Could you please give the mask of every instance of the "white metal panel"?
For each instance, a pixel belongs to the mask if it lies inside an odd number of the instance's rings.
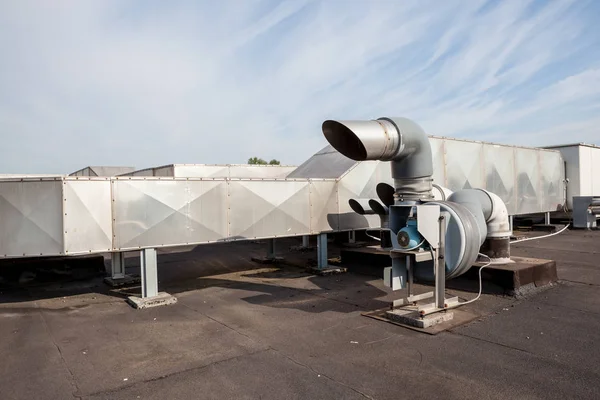
[[[64,185],[64,233],[65,253],[70,254],[110,251],[112,247],[112,222],[111,199],[111,181],[107,180],[65,180]]]
[[[63,200],[62,189],[63,183],[61,179],[48,180],[12,181],[0,182],[0,257],[46,256],[63,255]]]
[[[295,169],[295,167],[289,166],[254,165],[230,165],[229,170],[229,178],[260,178],[264,179],[279,178],[284,178]]]
[[[600,195],[600,147],[589,145],[579,145],[579,166],[580,188],[579,192],[572,195],[576,196],[596,196]]]
[[[446,170],[445,140],[440,138],[429,138],[430,145],[432,150],[433,170],[434,170],[432,178],[434,183],[444,187],[448,187],[447,177]]]
[[[591,195],[596,196],[600,196],[600,147],[590,148],[591,156],[591,163],[590,178],[592,182],[591,185]]]
[[[269,181],[233,180],[229,182],[230,220],[230,239],[235,240],[281,236],[290,236],[310,234],[310,226],[309,181]]]
[[[311,233],[316,234],[322,232],[334,231],[339,229],[339,212],[337,182],[334,180],[312,180],[310,184],[310,229]]]
[[[516,180],[518,193],[517,198],[517,208],[519,214],[536,213],[542,211],[539,193],[541,188],[540,181],[540,169],[538,152],[533,149],[522,149],[517,150],[515,160],[517,173]]]
[[[538,194],[540,201],[540,209],[543,211],[556,211],[563,210],[565,205],[565,200],[564,163],[562,157],[559,152],[543,151],[539,150],[537,154],[539,158],[539,182],[540,186]],[[517,151],[522,151],[522,149],[517,149]]]
[[[181,180],[113,180],[113,188],[114,248],[125,249],[193,244],[220,241],[227,238],[227,183],[222,181]]]
[[[176,164],[174,170],[174,175],[177,177],[187,177],[210,178],[229,178],[229,169],[227,165],[212,165],[190,164]]]
[[[483,170],[484,166],[483,157],[483,143],[454,140],[445,140],[446,175],[447,187],[454,191],[462,189],[479,188],[483,188],[485,184]]]
[[[511,215],[516,214],[517,208],[517,199],[515,163],[515,148],[507,146],[493,145],[487,144],[483,146],[483,155],[485,179],[485,185],[481,187],[499,196],[505,204]]]

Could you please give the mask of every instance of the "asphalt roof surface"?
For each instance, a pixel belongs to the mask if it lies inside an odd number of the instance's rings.
[[[513,255],[557,259],[560,284],[524,300],[487,294],[467,308],[483,317],[435,337],[362,316],[362,312],[382,308],[393,298],[377,278],[350,273],[320,278],[288,265],[280,269],[248,262],[250,255],[261,255],[266,245],[254,243],[202,246],[186,253],[160,255],[159,260],[160,289],[178,297],[176,305],[139,311],[125,304],[123,294],[108,289],[95,272],[80,279],[0,288],[0,399],[297,399],[388,399],[411,398],[480,399],[529,399],[600,398],[600,232],[570,231],[555,237],[513,245]],[[299,262],[315,254],[286,253],[287,258]],[[463,298],[471,298],[473,293],[456,292]],[[135,272],[135,258],[131,258],[130,270]]]

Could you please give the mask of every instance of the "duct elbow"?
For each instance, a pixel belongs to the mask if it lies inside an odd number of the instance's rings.
[[[501,238],[510,237],[512,233],[510,225],[506,206],[499,196],[491,192],[481,189],[463,189],[452,194],[447,200],[462,204],[478,214],[482,213],[485,224],[486,238]],[[482,218],[478,218],[480,222]]]
[[[394,179],[430,178],[433,174],[432,152],[427,135],[419,125],[406,118],[380,118],[376,120],[364,121],[342,121],[328,120],[323,123],[322,127],[323,133],[328,142],[339,152],[349,158],[359,161],[372,160],[393,161],[392,172]]]
[[[510,237],[512,233],[507,209],[505,204],[500,197],[493,193],[482,189],[480,190],[486,193],[490,198],[492,205],[492,210],[489,216],[486,220],[488,229],[488,237],[493,238],[499,238]]]

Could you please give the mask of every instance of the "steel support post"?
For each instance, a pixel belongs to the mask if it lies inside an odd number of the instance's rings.
[[[111,277],[114,281],[114,279],[125,279],[125,257],[123,252],[117,252],[111,254]]]
[[[446,225],[444,220],[444,216],[440,216],[439,221],[439,245],[435,252],[435,257],[434,261],[435,265],[435,307],[442,309],[445,307],[445,245]]]
[[[511,214],[509,217],[509,221],[510,231],[512,232],[514,229],[513,217]]]
[[[550,216],[550,212],[547,212],[544,214],[545,218],[545,223],[546,225],[550,225],[551,221]]]
[[[302,236],[302,247],[307,248],[309,247],[310,241],[310,237],[309,235],[306,235]]]
[[[268,242],[267,254],[266,258],[271,260],[275,259],[275,239],[268,239],[267,244]]]
[[[142,298],[154,297],[158,295],[157,259],[156,249],[143,249],[140,253],[141,279],[142,293]]]
[[[317,236],[317,265],[318,269],[325,269],[328,265],[327,234],[322,233]]]
[[[348,243],[353,244],[356,242],[356,231],[352,230],[348,232],[350,233],[349,234]]]

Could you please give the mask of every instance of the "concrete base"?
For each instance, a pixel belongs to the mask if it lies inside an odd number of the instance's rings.
[[[156,296],[145,298],[141,298],[136,296],[132,296],[128,297],[127,302],[132,306],[137,309],[142,309],[161,306],[174,304],[177,303],[177,298],[165,292],[159,292]]]
[[[296,246],[292,246],[288,249],[291,251],[294,252],[304,252],[313,251],[317,249],[317,247],[315,246],[306,246],[298,245]]]
[[[123,278],[119,278],[105,277],[104,279],[104,283],[112,287],[120,287],[129,285],[134,284],[138,284],[141,282],[141,278],[128,275],[124,275],[126,276]]]
[[[421,317],[418,311],[413,307],[405,307],[386,312],[385,317],[395,322],[420,328],[428,328],[438,324],[452,320],[454,317],[454,311],[443,311],[431,314]]]
[[[283,257],[268,257],[264,256],[262,257],[252,257],[251,260],[258,263],[263,264],[273,264],[285,261]]]
[[[332,266],[328,266],[324,268],[312,267],[308,268],[309,272],[317,275],[324,276],[330,275],[339,274],[347,272],[347,269],[342,267]]]

